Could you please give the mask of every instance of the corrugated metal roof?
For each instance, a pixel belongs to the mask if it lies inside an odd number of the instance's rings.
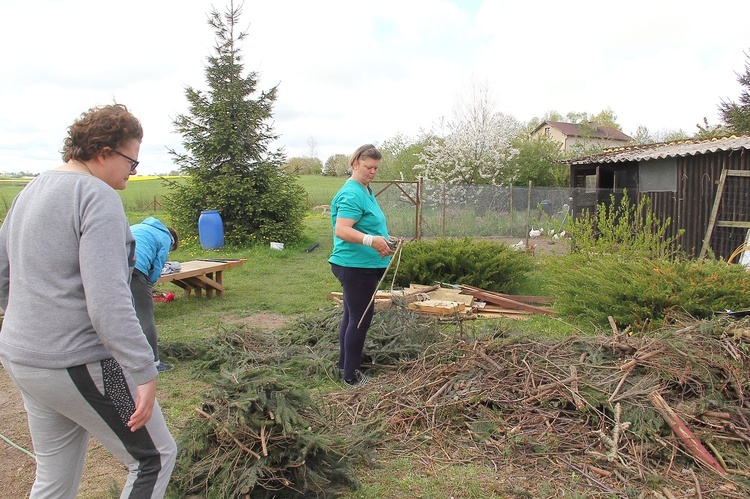
[[[690,140],[635,146],[630,146],[608,149],[601,153],[563,160],[563,162],[575,165],[590,164],[629,162],[634,162],[668,158],[690,156],[720,151],[730,151],[744,149],[750,149],[750,135],[743,135],[703,140]]]

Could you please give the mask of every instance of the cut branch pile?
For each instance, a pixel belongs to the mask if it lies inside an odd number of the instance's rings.
[[[357,485],[349,466],[362,463],[372,450],[385,459],[402,456],[434,473],[452,465],[473,464],[488,467],[499,477],[494,487],[501,496],[545,497],[540,488],[544,482],[585,496],[632,497],[650,496],[743,498],[750,496],[750,350],[742,338],[750,320],[717,319],[667,328],[639,337],[613,327],[612,335],[575,336],[557,342],[500,331],[480,331],[473,341],[456,340],[433,316],[411,313],[399,307],[376,315],[364,346],[372,381],[354,391],[336,387],[328,394],[316,395],[323,376],[331,376],[338,350],[336,342],[340,311],[302,320],[270,335],[240,329],[223,332],[203,354],[201,366],[217,372],[215,388],[183,432],[173,483],[181,493],[212,497],[328,496],[331,490]]]
[[[300,345],[284,351],[274,336],[240,329],[221,331],[197,365],[202,377],[213,371],[213,390],[205,396],[202,407],[195,409],[195,416],[181,432],[179,446],[180,451],[172,482],[181,494],[203,497],[323,497],[333,488],[356,488],[356,479],[351,470],[351,460],[341,458],[361,444],[355,440],[343,438],[319,411],[303,380],[285,375],[279,365],[288,361],[288,356],[305,351]]]
[[[745,393],[750,387],[750,359],[747,353],[721,331],[708,334],[699,324],[680,329],[659,331],[647,339],[618,334],[613,337],[574,337],[552,344],[519,337],[435,346],[429,356],[403,364],[396,373],[382,375],[357,392],[334,393],[325,398],[339,416],[339,426],[373,428],[384,425],[382,451],[418,457],[429,467],[470,462],[508,471],[530,469],[554,483],[566,483],[573,471],[583,476],[589,489],[617,497],[630,497],[652,489],[652,481],[664,483],[662,492],[678,496],[747,497],[750,493],[748,466],[750,459],[750,403]],[[530,488],[540,480],[526,481]],[[672,424],[680,421],[681,431]]]

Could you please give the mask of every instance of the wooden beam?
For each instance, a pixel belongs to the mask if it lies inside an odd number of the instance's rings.
[[[553,315],[558,312],[545,308],[531,305],[524,303],[502,296],[498,293],[481,289],[466,285],[460,285],[461,289],[475,297],[484,301],[508,308],[512,308],[545,315]]]

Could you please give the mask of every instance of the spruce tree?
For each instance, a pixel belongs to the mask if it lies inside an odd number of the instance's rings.
[[[226,242],[237,244],[271,241],[292,242],[301,238],[305,211],[304,190],[298,185],[296,176],[283,172],[280,168],[285,158],[281,150],[269,151],[270,144],[277,138],[271,124],[272,108],[277,96],[277,86],[265,91],[258,91],[258,73],[250,71],[245,77],[239,45],[247,33],[237,29],[242,9],[231,1],[223,16],[214,8],[209,15],[208,23],[216,33],[216,43],[212,55],[208,56],[205,73],[209,90],[203,91],[188,86],[185,91],[190,113],[177,116],[172,123],[181,135],[185,153],[170,150],[174,161],[188,177],[182,182],[168,181],[170,191],[166,199],[166,207],[173,225],[183,235],[197,235],[197,223],[201,210],[216,209],[222,217]]]
[[[750,134],[750,54],[746,53],[746,57],[748,60],[745,64],[745,72],[742,74],[737,73],[737,80],[744,88],[739,97],[739,103],[731,101],[724,101],[719,105],[719,109],[722,120],[730,129],[733,132],[737,134]]]

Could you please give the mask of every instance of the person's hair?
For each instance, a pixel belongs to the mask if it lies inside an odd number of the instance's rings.
[[[170,251],[175,251],[179,246],[179,240],[176,230],[171,227],[167,227],[168,230],[171,236],[172,242],[171,246],[170,247]]]
[[[349,160],[349,166],[353,167],[355,162],[362,158],[369,158],[377,160],[382,160],[382,155],[374,145],[370,144],[366,144],[359,147],[352,155]]]
[[[94,107],[83,113],[68,129],[68,135],[65,139],[62,151],[63,161],[75,160],[86,161],[93,158],[102,153],[104,148],[115,149],[134,139],[140,141],[143,137],[143,129],[138,119],[128,111],[125,105],[119,104]]]

